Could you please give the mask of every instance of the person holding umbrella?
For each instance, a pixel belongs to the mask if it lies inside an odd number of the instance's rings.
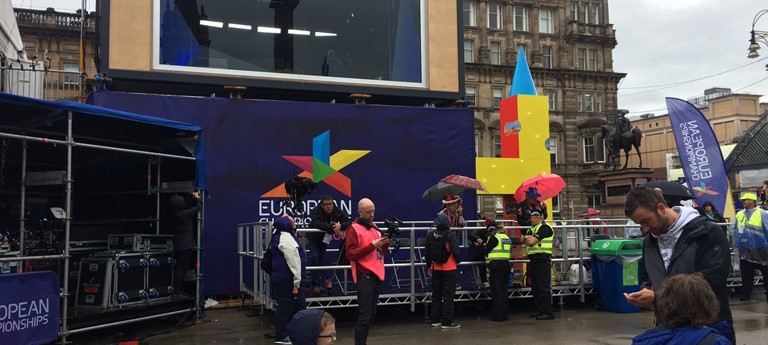
[[[537,211],[546,219],[548,215],[546,205],[537,199],[541,197],[536,188],[531,187],[526,191],[525,195],[525,199],[520,205],[517,212],[517,221],[519,225],[524,226],[531,226],[530,215],[532,211]]]
[[[465,227],[465,220],[462,213],[463,209],[461,205],[462,199],[455,195],[449,194],[442,200],[443,208],[438,214],[442,214],[446,215],[449,219],[451,228],[461,227]]]

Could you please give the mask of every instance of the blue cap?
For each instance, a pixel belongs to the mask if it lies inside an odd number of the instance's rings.
[[[438,214],[434,222],[436,230],[437,229],[442,230],[446,229],[450,229],[450,220],[448,216],[443,213],[439,213],[441,214]]]

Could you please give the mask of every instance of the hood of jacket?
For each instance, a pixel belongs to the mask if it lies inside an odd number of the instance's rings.
[[[632,345],[653,345],[658,344],[679,345],[698,344],[704,337],[713,332],[718,333],[715,329],[707,327],[702,328],[686,327],[682,327],[675,330],[671,330],[664,328],[656,328],[645,332],[633,338]]]
[[[305,309],[296,313],[287,326],[289,338],[294,345],[315,345],[317,342],[318,336],[321,331],[321,327],[320,323],[323,316],[324,310],[316,309]]]
[[[281,217],[276,219],[273,223],[273,233],[276,234],[280,232],[285,232],[292,233],[294,229],[289,218],[285,217]]]
[[[176,211],[184,209],[187,207],[184,197],[180,195],[177,194],[172,196],[169,199],[169,204],[170,208],[172,211]]]

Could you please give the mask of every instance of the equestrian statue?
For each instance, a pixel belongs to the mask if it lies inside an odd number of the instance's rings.
[[[618,165],[620,162],[620,149],[624,151],[626,157],[624,165],[621,169],[626,169],[629,158],[629,153],[633,147],[639,158],[639,167],[642,168],[642,157],[639,149],[642,137],[642,131],[637,126],[631,128],[629,119],[626,116],[627,112],[622,110],[615,116],[614,121],[616,125],[615,127],[608,124],[601,126],[601,132],[605,145],[613,170],[617,170]]]

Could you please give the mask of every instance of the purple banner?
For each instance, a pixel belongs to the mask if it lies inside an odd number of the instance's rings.
[[[719,212],[724,212],[728,188],[728,182],[721,150],[719,143],[708,121],[696,107],[685,101],[674,98],[665,98],[668,109],[673,132],[681,164],[690,190],[696,198],[697,205],[701,205],[706,201],[710,201]]]
[[[448,174],[475,175],[475,162],[472,109],[411,107],[355,104],[298,102],[187,97],[137,94],[105,91],[92,94],[91,102],[97,105],[196,124],[202,127],[206,140],[206,162],[209,196],[205,203],[204,252],[203,266],[206,295],[235,294],[238,290],[237,224],[273,220],[284,213],[285,183],[293,174],[309,177],[318,183],[317,190],[303,198],[304,209],[308,211],[319,203],[320,197],[328,193],[352,218],[357,217],[357,202],[364,197],[372,198],[376,207],[376,221],[397,217],[405,221],[416,220],[432,221],[443,205],[439,201],[430,203],[421,199],[422,193]],[[465,219],[476,219],[476,196],[472,189],[462,194]],[[301,223],[309,222],[306,213],[296,219]]]
[[[31,345],[48,343],[55,340],[58,335],[60,294],[57,276],[52,272],[28,272],[30,273],[10,274],[0,275],[0,317],[0,338],[2,344],[7,345],[20,344]]]

